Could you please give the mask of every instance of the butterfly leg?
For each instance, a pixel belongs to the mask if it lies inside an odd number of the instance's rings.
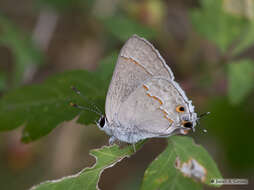
[[[132,143],[133,149],[136,154],[136,150],[135,143]]]
[[[115,138],[117,137],[111,136],[109,140],[109,145],[113,145],[117,139]]]

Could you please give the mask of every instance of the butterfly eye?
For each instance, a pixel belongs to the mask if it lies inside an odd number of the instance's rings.
[[[103,128],[105,124],[105,119],[107,118],[103,117],[99,120],[99,125],[102,129]]]
[[[181,106],[177,106],[176,109],[177,112],[183,113],[185,110],[184,106],[180,105]]]
[[[186,120],[183,124],[184,127],[188,128],[192,128],[193,124],[191,122],[187,121]]]

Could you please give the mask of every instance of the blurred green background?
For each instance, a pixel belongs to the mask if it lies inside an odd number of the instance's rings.
[[[224,178],[248,178],[250,184],[246,186],[223,186],[219,189],[254,189],[254,145],[253,141],[254,129],[254,102],[253,98],[254,76],[254,2],[250,0],[200,0],[144,0],[140,1],[130,0],[88,0],[84,1],[58,0],[0,0],[0,97],[12,89],[28,84],[35,84],[44,81],[47,77],[66,70],[79,69],[95,70],[100,60],[114,52],[118,52],[125,41],[135,33],[150,40],[159,51],[173,71],[176,79],[187,93],[188,97],[192,99],[198,114],[208,111],[212,113],[203,119],[194,136],[196,142],[205,146],[215,160]],[[49,135],[29,144],[24,144],[20,141],[21,135],[21,129],[9,132],[0,133],[0,189],[26,189],[40,182],[76,173],[86,166],[90,166],[95,160],[88,155],[89,150],[107,144],[108,137],[94,126],[83,126],[72,121],[63,123]],[[165,148],[165,139],[151,139],[138,153],[129,159],[125,159],[114,167],[105,171],[100,182],[101,189],[139,189],[145,167]],[[202,128],[207,129],[207,133],[202,133]]]

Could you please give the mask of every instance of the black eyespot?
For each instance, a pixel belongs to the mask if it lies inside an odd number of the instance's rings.
[[[100,118],[99,123],[100,127],[103,128],[104,127],[106,118],[104,116]]]
[[[187,128],[192,128],[193,124],[190,122],[186,122],[182,125]]]
[[[185,110],[184,107],[180,107],[179,110],[183,112]]]
[[[185,111],[185,110],[184,106],[180,105],[176,107],[176,111],[181,113]]]

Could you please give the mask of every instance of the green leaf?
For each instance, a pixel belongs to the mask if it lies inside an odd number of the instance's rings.
[[[146,171],[144,177],[142,186],[141,190],[152,190],[156,189],[165,190],[173,189],[176,190],[180,190],[185,189],[192,190],[202,189],[201,180],[203,184],[217,186],[210,183],[212,178],[222,178],[220,173],[215,163],[209,155],[205,149],[200,146],[196,145],[190,137],[177,136],[173,136],[168,139],[168,145],[165,151],[158,156],[150,165]],[[184,172],[180,171],[186,163],[192,170],[191,174],[197,174],[197,170],[201,171],[202,177],[197,177],[189,176],[188,172]],[[192,167],[191,160],[194,160],[200,165],[202,169],[194,169],[197,167]]]
[[[233,55],[236,55],[240,53],[252,45],[254,41],[254,34],[253,36],[254,30],[254,1],[252,0],[251,1],[247,0],[240,0],[242,1],[237,0],[233,0],[227,1],[229,0],[224,0],[223,9],[224,7],[225,12],[238,17],[246,18],[248,22],[247,23],[248,25],[243,28],[243,31],[239,38],[237,45],[234,47],[233,51]]]
[[[104,80],[106,79],[110,80],[112,76],[113,72],[114,66],[116,63],[118,55],[119,52],[117,51],[113,51],[115,52],[109,53],[111,54],[107,56],[102,60],[101,61],[98,68],[97,68],[96,72],[99,77]]]
[[[107,168],[111,167],[121,160],[126,157],[128,157],[134,153],[133,151],[133,147],[129,146],[123,149],[118,149],[120,148],[116,145],[112,146],[105,146],[99,149],[97,149],[91,150],[90,154],[96,158],[96,162],[92,167],[88,168],[86,168],[79,173],[75,175],[71,176],[68,176],[58,180],[48,181],[45,182],[39,185],[32,188],[32,190],[53,190],[51,189],[57,190],[68,189],[79,190],[83,189],[88,190],[93,190],[98,188],[98,183],[101,173]],[[140,149],[143,144],[144,141],[143,141],[136,144],[136,150]]]
[[[44,82],[43,84],[26,86],[12,91],[3,96],[0,102],[0,131],[11,130],[23,125],[24,127],[22,140],[25,142],[35,140],[47,134],[55,128],[59,124],[64,121],[72,120],[76,116],[81,115],[79,121],[80,122],[86,124],[92,124],[99,116],[92,112],[82,110],[69,106],[70,102],[85,106],[92,108],[87,101],[83,99],[80,95],[76,95],[71,88],[71,86],[75,86],[83,94],[89,99],[96,103],[99,107],[103,108],[107,90],[110,79],[109,75],[112,75],[113,64],[116,60],[116,56],[110,56],[108,59],[107,69],[104,74],[100,70],[96,72],[81,71],[70,71],[55,75]],[[103,63],[101,67],[106,67]]]
[[[120,16],[113,16],[115,17],[110,17],[103,20],[102,20],[104,24],[106,29],[114,36],[121,41],[124,42],[130,37],[134,34],[136,34],[146,38],[149,39],[153,38],[156,34],[156,32],[152,29],[148,27],[143,25],[132,19],[126,17]]]
[[[253,45],[254,41],[254,34],[253,36],[254,30],[254,21],[251,21],[249,25],[247,26],[249,27],[246,27],[245,31],[243,31],[240,37],[240,40],[239,41],[233,50],[232,54],[236,56],[238,55],[245,50]]]
[[[241,103],[253,89],[254,79],[254,62],[251,60],[239,60],[241,61],[236,61],[229,64],[228,65],[228,81],[229,85],[228,90],[228,95],[231,102],[231,103],[236,104]]]
[[[193,9],[190,14],[192,23],[195,28],[201,35],[215,43],[221,50],[221,51],[225,52],[234,41],[239,38],[252,28],[251,21],[243,17],[234,14],[230,14],[223,9],[222,4],[223,1],[219,0],[201,0],[202,9]]]
[[[114,64],[115,64],[117,60],[118,54],[117,52],[112,52],[109,56],[105,57],[100,63],[100,64],[95,73],[95,76],[93,76],[101,80],[101,83],[105,83],[105,87],[104,92],[105,97],[100,99],[99,101],[98,99],[96,103],[103,111],[106,94],[107,89],[109,82],[111,79],[113,72]],[[79,118],[77,122],[83,124],[90,124],[94,122],[95,121],[94,114],[95,113],[89,112],[84,112],[82,113],[81,113]],[[98,86],[97,86],[98,88],[100,87]]]
[[[43,58],[42,54],[39,50],[33,43],[31,38],[27,35],[20,31],[18,27],[14,25],[11,21],[0,15],[0,25],[1,29],[0,38],[0,44],[5,46],[9,48],[12,52],[15,58],[14,77],[14,86],[18,86],[23,80],[25,72],[30,68],[33,66],[40,64],[43,62]]]

